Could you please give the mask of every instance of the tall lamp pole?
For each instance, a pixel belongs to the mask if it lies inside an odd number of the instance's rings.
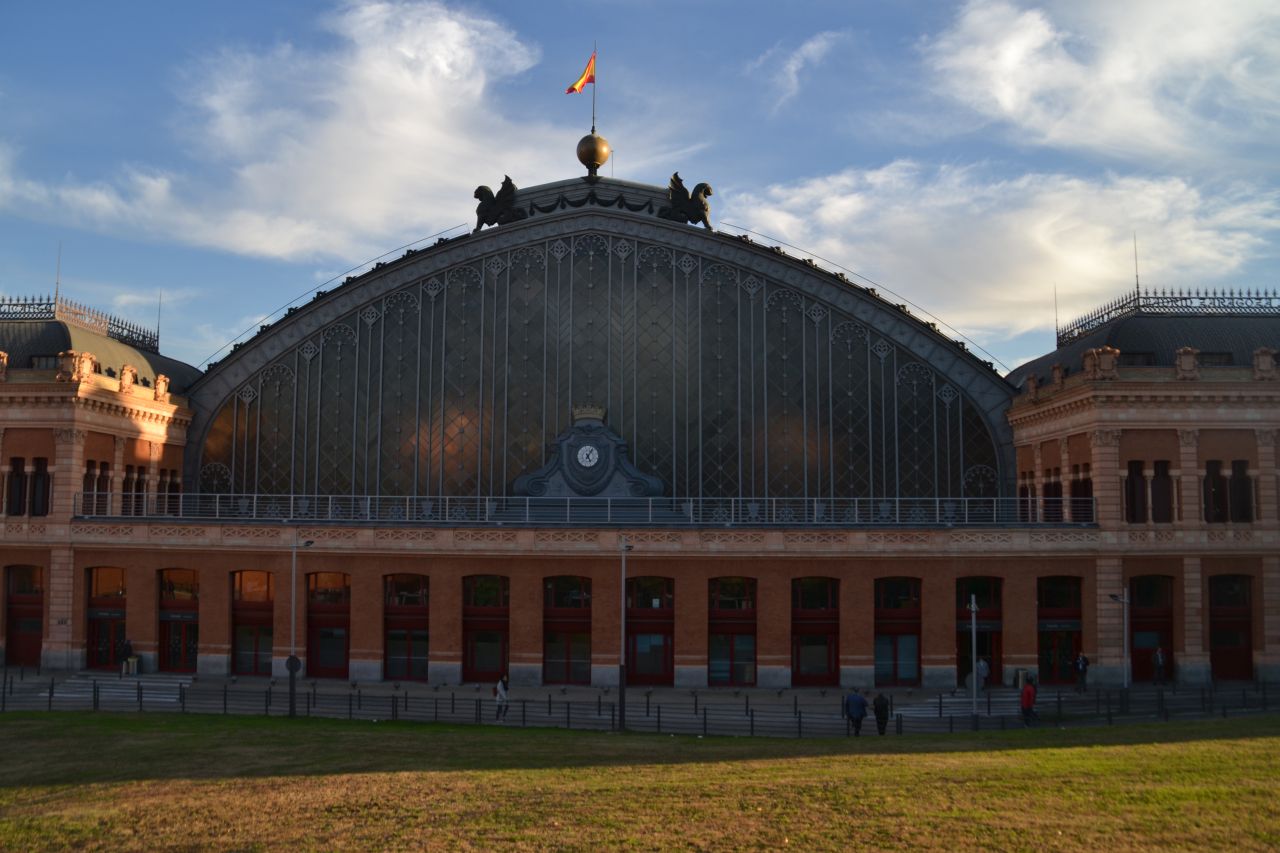
[[[971,679],[972,683],[971,696],[971,713],[975,718],[978,712],[977,707],[977,700],[979,676],[977,663],[978,659],[977,650],[977,619],[978,607],[976,603],[976,594],[971,594],[968,608],[971,618]]]
[[[1130,650],[1130,632],[1129,628],[1130,612],[1130,601],[1128,595],[1111,594],[1109,599],[1122,605],[1123,613],[1123,648],[1124,652],[1123,673],[1123,687],[1127,690],[1130,686],[1131,671]]]
[[[619,542],[621,575],[620,610],[620,647],[619,670],[618,731],[625,731],[626,725],[626,691],[627,675],[626,656],[627,648],[626,613],[627,553],[634,547],[627,542],[625,535],[620,535]]]
[[[301,663],[296,654],[296,608],[297,586],[297,561],[299,547],[309,547],[314,544],[312,539],[299,543],[297,529],[295,525],[291,552],[291,592],[290,621],[290,654],[286,662],[286,667],[289,677],[289,717],[296,717],[296,677],[301,667]]]

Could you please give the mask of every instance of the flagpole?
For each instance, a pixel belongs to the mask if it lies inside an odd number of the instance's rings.
[[[593,94],[592,103],[592,122],[591,133],[596,134],[596,93],[598,86],[598,55],[596,43],[593,41],[593,55],[594,63],[592,89]]]

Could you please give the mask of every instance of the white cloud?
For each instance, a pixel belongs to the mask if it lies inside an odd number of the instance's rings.
[[[849,169],[827,176],[769,187],[761,192],[727,192],[723,221],[769,234],[855,270],[982,341],[1052,327],[1055,282],[1063,320],[1116,296],[1133,283],[1132,234],[1139,234],[1143,286],[1181,287],[1205,284],[1254,285],[1234,278],[1248,263],[1267,251],[1267,243],[1280,228],[1280,195],[1243,188],[1207,195],[1183,179],[1107,176],[1094,180],[1059,174],[1029,174],[1007,179],[992,178],[983,167],[930,167],[903,159],[874,170]]]
[[[846,38],[848,34],[841,31],[823,31],[812,36],[791,53],[781,55],[781,48],[776,46],[755,59],[746,67],[749,73],[766,67],[772,69],[770,76],[773,88],[776,94],[772,109],[775,113],[788,101],[797,95],[801,86],[801,76],[805,71],[822,63],[834,46]]]
[[[1089,149],[1117,156],[1209,161],[1226,150],[1271,145],[1280,127],[1280,6],[1266,0],[1233,0],[1227,3],[1205,3],[1200,0],[1133,0],[1067,0],[1032,9],[1006,0],[970,0],[949,30],[923,44],[924,55],[939,91],[990,120],[1006,123],[1020,140],[1066,149]]]
[[[225,50],[190,69],[181,77],[188,139],[198,155],[189,172],[132,166],[110,181],[43,183],[21,178],[12,151],[0,150],[0,208],[112,231],[141,234],[245,254],[279,258],[360,257],[470,218],[474,186],[498,180],[504,170],[529,185],[554,175],[568,145],[562,132],[542,122],[518,126],[502,118],[491,91],[495,81],[522,73],[538,61],[538,52],[503,26],[477,13],[449,9],[437,3],[390,1],[348,4],[326,21],[338,45],[325,52],[305,52],[285,43],[259,53]],[[489,140],[505,140],[500,167],[487,162]]]

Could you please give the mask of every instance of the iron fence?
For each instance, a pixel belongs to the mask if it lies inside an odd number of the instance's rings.
[[[75,495],[74,512],[80,518],[125,517],[220,521],[300,521],[332,523],[380,523],[460,526],[471,525],[553,526],[772,527],[884,527],[901,526],[946,527],[1042,525],[1093,525],[1095,516],[1093,498],[1020,498],[810,499],[757,498],[719,499],[667,498],[404,497],[318,495],[210,494],[205,493],[163,494],[84,492]]]

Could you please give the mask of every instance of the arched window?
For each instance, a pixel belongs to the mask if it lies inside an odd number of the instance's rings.
[[[158,580],[160,635],[159,662],[160,669],[165,671],[196,672],[199,639],[198,618],[199,581],[197,572],[185,569],[167,569],[160,571]]]
[[[722,577],[709,580],[708,667],[708,683],[714,685],[750,686],[756,684],[756,579],[743,577]]]
[[[428,680],[429,634],[429,577],[421,574],[394,574],[384,577],[384,676],[390,679]]]
[[[590,684],[591,678],[591,578],[575,576],[555,576],[544,579],[544,632],[543,681],[549,684],[557,683]]]
[[[237,674],[267,676],[272,673],[273,644],[274,638],[273,626],[274,574],[265,571],[245,570],[232,573],[232,616],[233,630],[232,671]]]

